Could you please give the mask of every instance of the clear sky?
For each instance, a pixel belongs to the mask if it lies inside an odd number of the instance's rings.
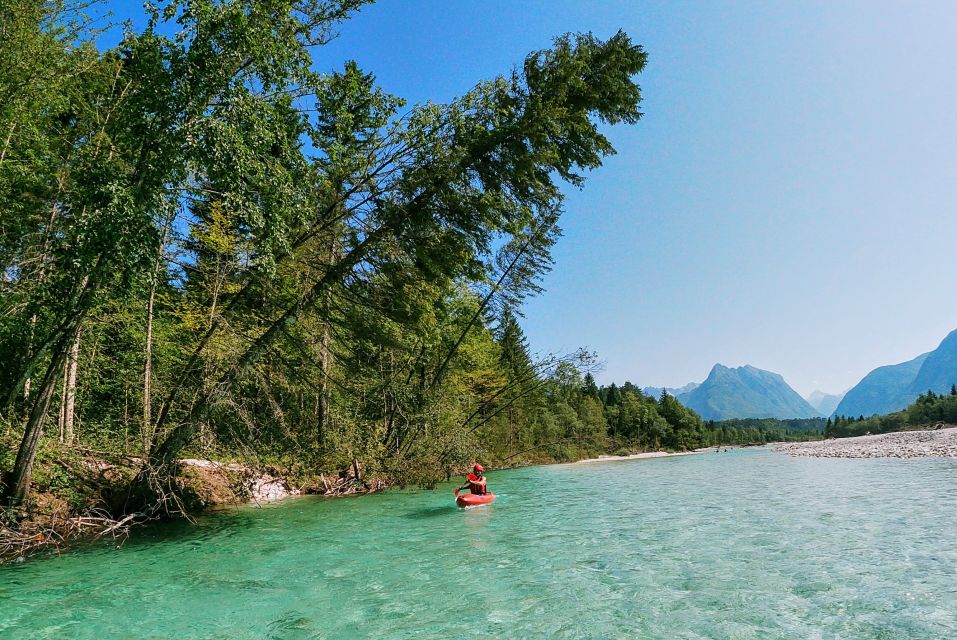
[[[567,31],[591,31],[604,38],[623,28],[650,53],[649,65],[640,78],[645,116],[637,126],[612,128],[610,136],[619,151],[580,191],[570,192],[554,269],[545,280],[546,293],[526,305],[524,326],[535,351],[558,351],[587,346],[607,363],[599,381],[674,386],[704,379],[715,361],[731,366],[750,364],[780,373],[800,392],[845,390],[876,366],[903,361],[935,347],[957,322],[957,2],[802,1],[798,2],[649,2],[634,0],[381,0],[344,25],[339,40],[316,51],[318,68],[335,69],[352,57],[386,89],[412,101],[443,101],[463,93],[477,80],[508,71],[530,51],[548,46],[552,37]],[[115,3],[119,15],[134,2]]]

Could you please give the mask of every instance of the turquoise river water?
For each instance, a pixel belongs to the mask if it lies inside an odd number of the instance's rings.
[[[307,639],[320,638],[755,638],[926,639],[957,638],[957,459],[849,460],[791,458],[761,449],[661,459],[538,467],[489,474],[491,489],[500,497],[493,505],[466,510],[454,508],[450,485],[435,491],[395,491],[353,499],[294,499],[264,508],[244,508],[204,517],[194,525],[176,524],[143,531],[119,549],[100,546],[0,569],[0,639],[64,638],[79,639],[130,638]]]

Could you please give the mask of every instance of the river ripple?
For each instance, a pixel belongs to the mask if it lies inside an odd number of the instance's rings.
[[[262,509],[246,508],[202,518],[195,526],[164,525],[135,537],[120,550],[98,547],[0,570],[0,638],[275,638],[450,638],[480,635],[497,638],[862,638],[957,638],[957,541],[953,535],[957,505],[957,459],[857,460],[793,458],[759,449],[685,457],[531,468],[490,474],[490,487],[499,497],[494,505],[462,511],[453,506],[449,485],[436,492],[394,492],[352,499],[296,499]]]

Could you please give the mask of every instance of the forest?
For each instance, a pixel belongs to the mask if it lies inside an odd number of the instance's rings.
[[[708,445],[731,444],[745,445],[762,444],[774,442],[814,440],[823,438],[826,422],[824,418],[804,418],[786,419],[764,418],[749,418],[745,419],[730,419],[717,422],[709,421],[705,423],[705,437]]]
[[[926,394],[921,394],[911,405],[900,411],[884,415],[877,415],[869,417],[837,416],[828,419],[825,428],[825,437],[848,437],[928,428],[938,423],[957,424],[957,385],[952,385],[949,394],[938,394],[929,389]]]
[[[575,459],[601,452],[674,449],[763,439],[737,430],[710,427],[672,397],[648,398],[634,385],[596,387],[599,359],[586,351],[552,354],[533,352],[521,329],[522,302],[540,291],[560,229],[565,188],[580,188],[613,150],[608,126],[639,122],[641,93],[635,78],[646,65],[647,54],[622,31],[603,41],[592,34],[568,34],[450,102],[411,105],[377,86],[374,74],[347,60],[336,70],[315,69],[315,54],[365,2],[361,0],[168,0],[147,5],[150,20],[141,31],[94,17],[97,4],[67,0],[0,0],[0,390],[0,468],[7,521],[17,522],[37,492],[68,492],[72,508],[173,515],[183,511],[181,462],[186,457],[269,465],[298,472],[385,478],[388,484],[432,486],[478,458],[496,466]],[[131,470],[112,479],[111,496],[75,490],[77,464],[103,469],[107,458]],[[124,29],[119,45],[101,49],[98,38],[108,29]]]

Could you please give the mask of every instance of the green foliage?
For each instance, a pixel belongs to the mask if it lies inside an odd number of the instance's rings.
[[[921,394],[915,402],[903,410],[886,415],[866,418],[862,416],[855,417],[835,416],[832,424],[827,433],[828,437],[846,437],[925,428],[938,423],[957,424],[957,393],[938,394],[930,390],[925,394]]]
[[[97,492],[90,484],[82,481],[76,471],[82,467],[82,456],[76,451],[68,451],[52,443],[45,443],[39,450],[36,461],[37,470],[34,476],[36,491],[54,494],[68,504],[72,510],[79,511],[97,503]]]
[[[589,354],[534,357],[517,320],[520,302],[538,292],[560,229],[564,183],[577,186],[613,152],[606,125],[638,122],[641,94],[633,77],[643,69],[647,55],[622,32],[603,41],[590,34],[561,35],[548,49],[532,53],[511,73],[480,82],[458,100],[412,106],[376,87],[374,75],[350,61],[328,75],[312,71],[314,47],[326,43],[362,0],[173,0],[154,5],[145,30],[128,30],[117,48],[99,52],[72,4],[1,0],[0,97],[0,182],[0,388],[0,400],[12,426],[24,422],[21,459],[38,458],[36,484],[60,492],[68,482],[44,456],[71,448],[57,443],[73,396],[75,443],[111,453],[149,455],[155,469],[182,455],[245,458],[325,472],[354,468],[428,486],[478,457],[500,464],[579,457],[616,447],[691,448],[701,440],[701,420],[672,398],[656,402],[627,387],[598,391]],[[70,355],[76,344],[77,387],[70,387]]]

